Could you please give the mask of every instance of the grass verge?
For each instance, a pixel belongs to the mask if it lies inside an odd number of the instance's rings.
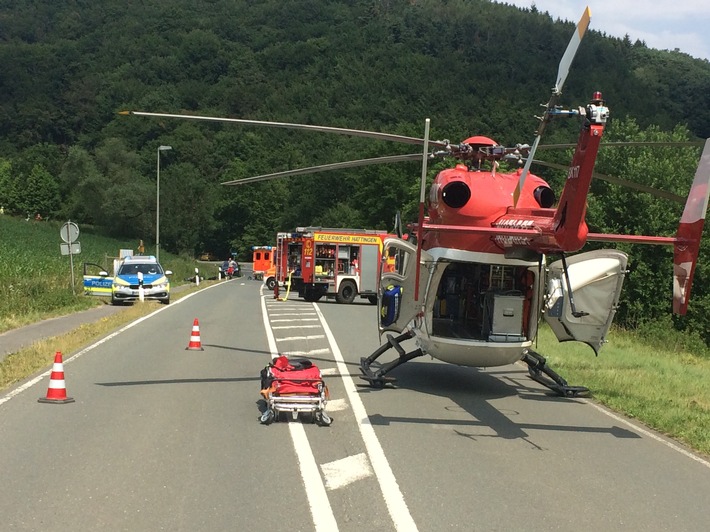
[[[590,389],[595,400],[613,410],[635,419],[655,430],[671,437],[705,455],[710,457],[710,359],[684,350],[675,351],[648,344],[631,333],[612,331],[608,343],[596,358],[590,347],[574,342],[559,344],[549,329],[543,326],[537,348],[547,358],[549,365],[572,385],[583,385]]]

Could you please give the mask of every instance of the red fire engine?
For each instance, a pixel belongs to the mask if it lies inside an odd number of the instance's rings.
[[[324,297],[334,297],[338,303],[352,303],[356,297],[366,298],[373,304],[377,304],[377,283],[384,239],[390,235],[386,231],[355,229],[335,229],[315,227],[304,227],[292,232],[277,233],[276,260],[276,280],[280,286],[287,286],[307,301],[317,301]]]

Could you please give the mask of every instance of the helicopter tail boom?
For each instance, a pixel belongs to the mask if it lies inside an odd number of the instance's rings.
[[[583,128],[574,157],[568,171],[567,179],[556,211],[552,223],[552,228],[557,242],[561,249],[575,251],[582,247],[587,237],[587,227],[585,221],[587,198],[600,141],[604,130],[604,123],[590,125]]]

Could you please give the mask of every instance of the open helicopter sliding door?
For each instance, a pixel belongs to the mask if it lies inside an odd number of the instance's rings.
[[[417,247],[404,240],[396,238],[385,238],[383,245],[383,250],[380,270],[378,308],[379,319],[378,323],[380,334],[386,331],[402,332],[412,320],[423,314],[424,298],[430,270],[423,265],[433,263],[433,257],[428,252],[421,250],[421,259],[422,266],[419,270],[419,299],[415,300],[416,267]]]
[[[550,326],[560,342],[573,340],[585,343],[592,347],[597,355],[602,347],[616,311],[626,271],[627,255],[617,250],[606,249],[588,252],[572,256],[567,259],[566,275],[563,259],[549,265],[548,289],[544,315],[545,320]]]

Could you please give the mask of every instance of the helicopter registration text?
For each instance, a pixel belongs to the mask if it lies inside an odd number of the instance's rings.
[[[493,239],[497,244],[503,247],[522,246],[526,246],[530,245],[531,239],[526,237],[512,236],[497,236]]]

